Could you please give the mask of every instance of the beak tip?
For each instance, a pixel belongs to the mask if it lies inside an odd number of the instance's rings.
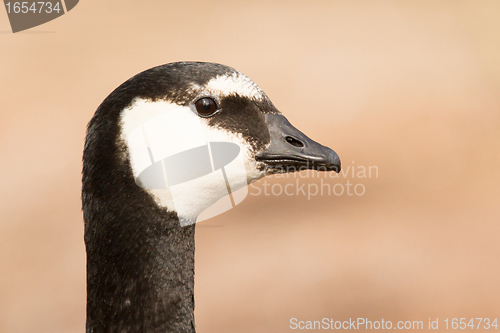
[[[328,147],[327,161],[329,162],[329,166],[331,169],[331,170],[337,172],[335,173],[339,173],[341,169],[341,162],[339,157],[337,153],[331,149],[329,148]]]

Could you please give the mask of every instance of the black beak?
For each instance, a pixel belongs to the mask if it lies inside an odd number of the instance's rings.
[[[265,121],[269,129],[270,137],[270,144],[267,150],[257,153],[256,160],[264,162],[272,169],[281,169],[285,172],[296,171],[311,169],[321,171],[331,171],[340,172],[341,166],[340,158],[333,150],[318,143],[312,140],[290,124],[288,120],[281,114],[265,114]]]

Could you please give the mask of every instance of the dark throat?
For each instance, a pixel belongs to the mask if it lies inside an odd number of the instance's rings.
[[[106,221],[108,228],[101,230],[102,234],[90,227],[86,231],[87,261],[87,333],[114,332],[194,332],[194,225],[182,228],[172,215],[169,227],[159,227],[152,221],[127,221],[124,225],[133,224],[135,228],[123,228],[124,221]],[[88,233],[95,233],[91,237]]]

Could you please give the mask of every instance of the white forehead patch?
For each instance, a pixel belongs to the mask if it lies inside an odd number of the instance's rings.
[[[177,213],[181,221],[181,225],[186,225],[215,216],[235,206],[245,198],[248,192],[246,185],[254,180],[262,178],[264,174],[258,169],[249,144],[238,134],[209,126],[207,119],[199,117],[190,107],[182,106],[164,101],[153,102],[137,98],[130,106],[122,111],[121,120],[121,139],[127,144],[133,173],[137,183],[151,195],[159,205]]]
[[[237,71],[228,75],[219,75],[215,77],[202,86],[197,85],[193,85],[193,89],[199,91],[206,92],[212,95],[222,98],[228,96],[237,94],[246,98],[260,100],[264,98],[264,94],[260,87],[249,78],[243,74]]]

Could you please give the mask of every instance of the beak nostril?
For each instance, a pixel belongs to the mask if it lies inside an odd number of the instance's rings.
[[[287,136],[285,139],[288,143],[296,147],[304,147],[304,143],[290,136]]]

